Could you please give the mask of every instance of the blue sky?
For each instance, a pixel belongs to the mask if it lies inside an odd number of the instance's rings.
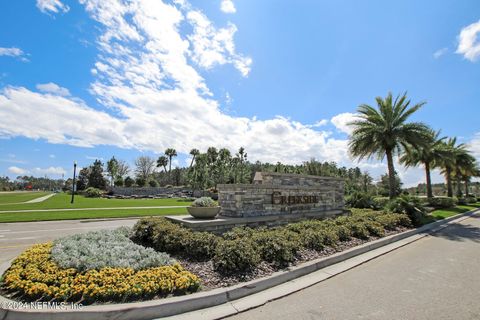
[[[345,124],[352,119],[357,106],[362,103],[373,104],[376,96],[407,91],[413,102],[427,101],[426,106],[412,119],[425,122],[449,136],[457,136],[480,158],[480,129],[477,124],[480,114],[479,65],[480,3],[476,1],[324,1],[177,0],[100,1],[30,0],[0,2],[0,152],[0,175],[16,176],[23,173],[51,177],[69,176],[74,159],[83,167],[97,158],[107,160],[113,155],[130,163],[141,154],[157,157],[168,147],[175,147],[180,154],[175,165],[183,166],[189,161],[187,153],[192,147],[204,151],[208,146],[227,147],[233,151],[244,145],[251,160],[298,163],[313,157],[349,166],[359,165],[376,177],[385,171],[385,164],[374,161],[358,163],[347,155],[348,129]],[[406,186],[423,181],[422,169],[398,168]],[[437,172],[433,181],[442,180]]]

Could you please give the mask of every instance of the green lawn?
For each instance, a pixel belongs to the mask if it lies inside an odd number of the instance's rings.
[[[4,210],[4,205],[14,204],[15,203],[19,203],[27,201],[47,195],[50,192],[0,192],[0,210]]]
[[[434,220],[439,220],[447,218],[454,215],[462,213],[479,208],[480,208],[480,203],[478,202],[474,204],[462,205],[460,205],[454,208],[446,209],[442,209],[436,210],[431,213],[431,216],[436,219]]]
[[[59,193],[54,196],[40,203],[24,204],[6,204],[0,206],[0,211],[15,210],[53,209],[84,208],[98,208],[131,207],[165,206],[187,206],[192,202],[179,199],[117,199],[95,198],[87,198],[76,194],[74,204],[70,204],[71,195],[64,193]]]
[[[121,218],[160,215],[174,215],[187,214],[186,208],[170,208],[166,209],[127,209],[105,210],[92,210],[70,211],[40,212],[16,213],[0,213],[0,223],[5,222],[16,222],[39,221],[59,220],[80,219],[107,218]]]

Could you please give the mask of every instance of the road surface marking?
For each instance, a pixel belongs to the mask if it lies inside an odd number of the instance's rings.
[[[87,227],[71,228],[67,228],[47,229],[31,230],[21,231],[17,231],[9,232],[8,234],[29,233],[44,232],[57,231],[76,230],[80,230],[99,229],[104,229],[120,227],[122,225],[115,225],[111,226],[91,226]]]
[[[41,237],[22,237],[22,238],[6,239],[0,239],[0,241],[4,241],[19,240],[31,240],[36,239]]]

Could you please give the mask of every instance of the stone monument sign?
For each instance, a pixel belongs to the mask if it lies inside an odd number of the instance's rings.
[[[257,172],[254,178],[253,184],[222,184],[217,186],[218,192],[218,199],[221,210],[216,219],[208,220],[197,219],[190,216],[166,216],[167,219],[196,231],[208,231],[221,234],[235,227],[247,226],[252,227],[273,227],[309,219],[320,219],[348,213],[344,208],[344,180],[340,178],[265,172]]]
[[[330,211],[343,210],[344,206],[344,180],[341,178],[266,172],[256,172],[253,184],[226,184],[218,185],[218,200],[221,207],[220,216],[243,218],[251,217],[280,215],[325,214]]]

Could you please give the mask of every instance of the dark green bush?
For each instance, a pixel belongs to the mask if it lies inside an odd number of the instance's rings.
[[[334,246],[338,243],[339,239],[338,235],[334,230],[322,228],[323,229],[307,229],[299,234],[302,245],[307,248],[319,251],[323,250],[324,247],[329,246]]]
[[[378,237],[382,237],[385,236],[385,232],[384,228],[379,222],[370,220],[367,220],[363,222],[363,223],[367,229],[370,235]]]
[[[247,238],[252,238],[254,233],[258,230],[253,229],[248,227],[237,227],[235,228],[234,228],[230,231],[223,234],[223,238],[226,240],[233,240]]]
[[[354,208],[374,208],[374,202],[373,197],[371,194],[363,192],[355,191],[348,195],[345,199],[345,204],[347,207]]]
[[[466,205],[467,203],[467,202],[466,198],[460,197],[459,199],[458,197],[457,204],[460,205]]]
[[[373,200],[374,208],[377,209],[381,209],[385,208],[385,207],[388,203],[390,201],[389,197],[374,197]]]
[[[451,208],[455,206],[457,202],[457,200],[456,198],[448,197],[435,197],[430,199],[429,198],[428,205],[437,209]]]
[[[476,203],[477,201],[476,197],[472,195],[468,195],[466,198],[466,202],[469,204]]]
[[[190,232],[185,240],[185,254],[189,257],[195,260],[207,260],[213,257],[214,255],[217,244],[220,239],[219,237],[211,233],[207,232]]]
[[[382,214],[378,216],[375,220],[382,225],[385,229],[390,230],[396,230],[396,228],[400,226],[411,227],[411,222],[407,215],[403,214],[394,213],[390,213],[388,214]]]
[[[360,239],[368,239],[368,238],[370,234],[368,229],[365,223],[357,221],[358,222],[352,221],[351,221],[346,224],[347,229],[348,227],[353,237]]]
[[[214,269],[222,273],[227,274],[237,272],[245,272],[251,270],[259,264],[261,260],[260,254],[256,249],[251,239],[237,239],[235,240],[222,240],[218,242],[213,259]]]
[[[92,187],[88,187],[84,192],[85,197],[93,198],[97,198],[101,196],[102,195],[102,191],[99,189]]]
[[[391,212],[398,213],[402,213],[408,215],[411,221],[414,226],[420,226],[423,222],[426,215],[425,209],[420,202],[418,198],[406,196],[401,196],[392,200],[387,204],[386,209]]]
[[[334,227],[333,225],[333,230],[337,235],[339,240],[342,241],[346,241],[350,240],[352,236],[352,232],[351,231],[347,226],[343,225],[335,225]]]
[[[148,183],[149,186],[152,187],[158,187],[158,182],[155,180],[149,180]]]
[[[186,251],[187,240],[192,232],[176,224],[170,222],[164,218],[148,218],[139,220],[133,228],[132,240],[153,247],[155,250],[175,254],[184,254]]]
[[[273,229],[271,230],[264,230],[255,232],[252,239],[263,260],[277,264],[282,266],[294,261],[295,257],[300,246],[299,237],[297,233],[284,229]]]

